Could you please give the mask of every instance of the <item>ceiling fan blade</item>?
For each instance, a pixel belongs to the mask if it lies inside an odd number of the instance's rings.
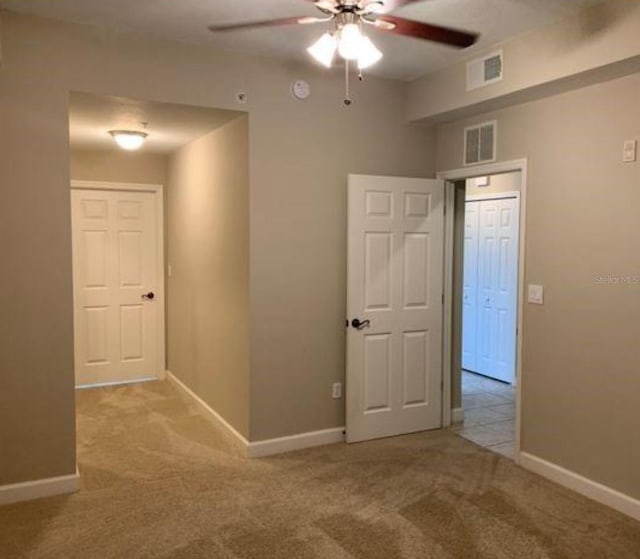
[[[304,25],[318,23],[328,21],[328,18],[319,18],[307,16],[302,16],[298,17],[292,17],[269,20],[233,24],[221,25],[212,25],[207,28],[213,32],[221,32],[241,30],[273,26],[278,26],[300,24]]]
[[[390,15],[384,15],[377,18],[373,25],[380,30],[401,35],[440,43],[461,48],[469,47],[475,43],[479,36],[475,34],[453,29],[425,23],[410,20]]]

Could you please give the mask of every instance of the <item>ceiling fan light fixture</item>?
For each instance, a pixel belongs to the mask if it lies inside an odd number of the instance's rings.
[[[361,71],[372,66],[381,60],[383,56],[382,52],[381,52],[367,36],[362,36],[358,57],[358,66]]]
[[[113,130],[108,132],[113,138],[117,145],[123,149],[130,151],[134,151],[140,148],[149,134],[143,132],[123,130]]]
[[[354,23],[349,23],[340,28],[340,38],[338,47],[338,51],[341,57],[347,60],[357,60],[359,56],[363,37],[358,24]]]
[[[316,60],[321,64],[328,68],[332,66],[333,61],[338,45],[337,39],[331,34],[327,32],[322,35],[312,46],[307,49],[307,52]]]

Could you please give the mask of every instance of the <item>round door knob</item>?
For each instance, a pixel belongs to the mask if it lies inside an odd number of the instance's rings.
[[[148,292],[148,293],[142,295],[142,299],[147,300],[153,300],[155,296],[156,295],[152,292]]]

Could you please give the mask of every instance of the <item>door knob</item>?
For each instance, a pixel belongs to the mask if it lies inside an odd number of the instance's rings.
[[[370,320],[366,320],[362,321],[357,318],[354,318],[351,323],[351,325],[355,328],[359,330],[363,329],[365,327],[370,325]]]
[[[155,296],[156,295],[152,292],[148,292],[148,293],[142,295],[142,299],[145,300],[153,300]]]

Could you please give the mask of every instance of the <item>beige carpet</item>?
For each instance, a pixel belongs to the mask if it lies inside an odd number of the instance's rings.
[[[247,460],[239,457],[232,444],[178,395],[169,383],[158,383],[78,392],[78,443],[82,490],[73,496],[52,498],[0,508],[0,558],[167,558],[184,559],[239,558],[292,559],[315,558],[392,558],[617,559],[640,558],[640,523],[517,468],[512,461],[476,446],[449,432],[432,432],[349,446],[340,444],[263,459]]]

